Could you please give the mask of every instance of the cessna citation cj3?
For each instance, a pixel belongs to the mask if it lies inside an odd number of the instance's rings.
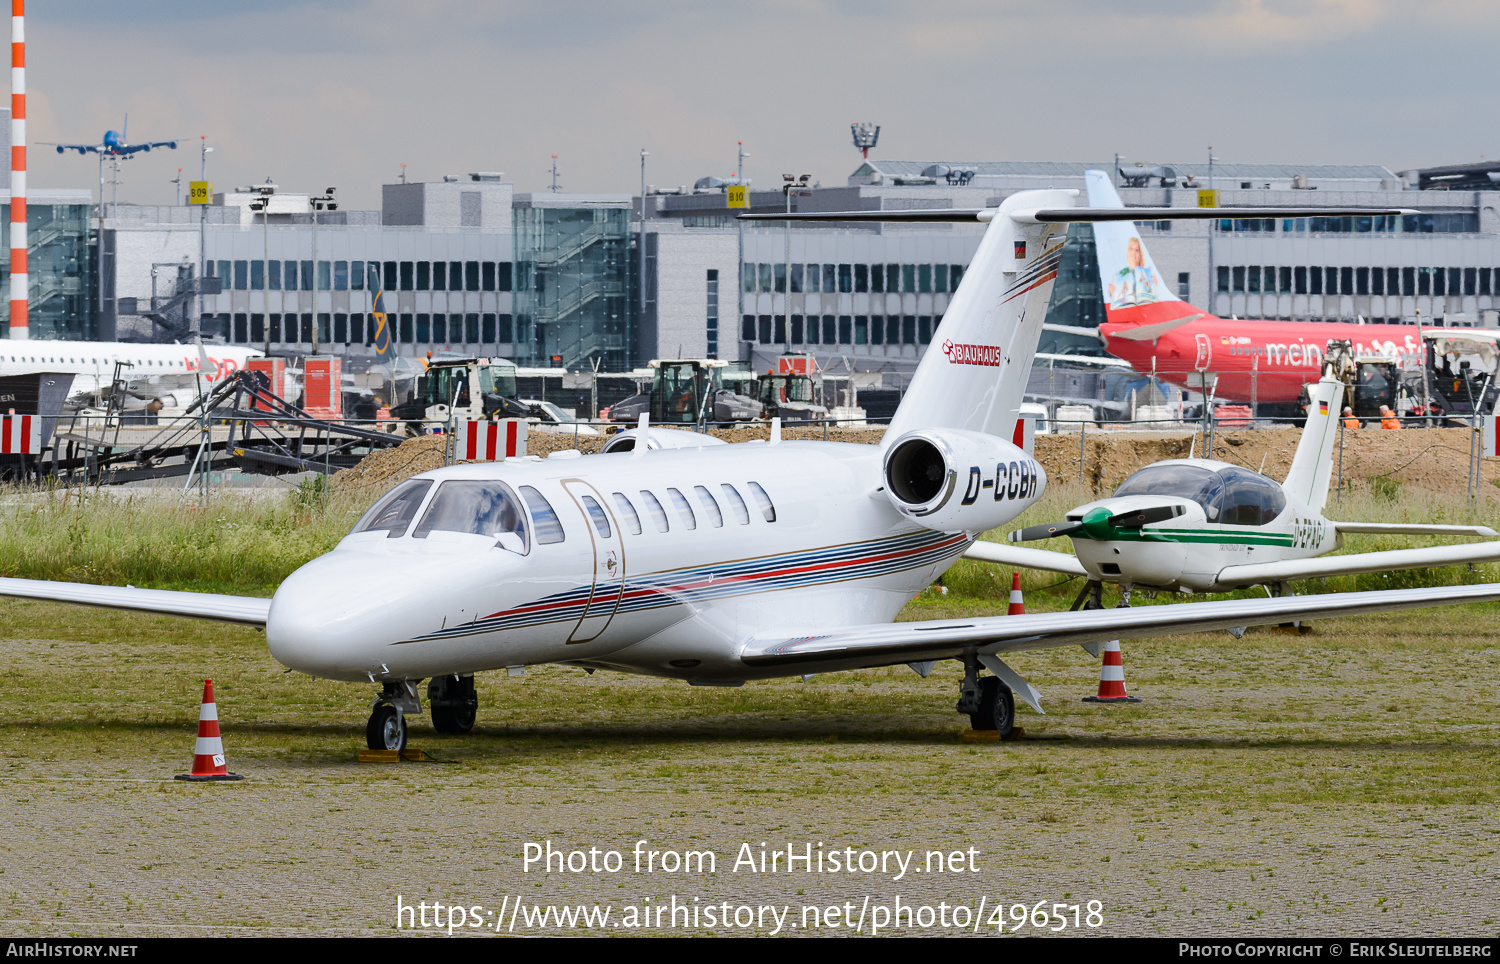
[[[959,659],[965,668],[957,709],[982,729],[1010,730],[1016,695],[1040,713],[1039,694],[1001,658],[1015,651],[1439,604],[1500,599],[1500,584],[892,624],[902,607],[962,555],[980,532],[1005,524],[1043,495],[1047,474],[1011,439],[1061,251],[1063,225],[1074,220],[1188,215],[1076,208],[1074,191],[1038,191],[1013,195],[996,210],[802,215],[805,220],[976,220],[989,223],[974,258],[881,446],[782,440],[674,449],[638,431],[629,450],[580,457],[576,452],[443,468],[405,481],[372,507],[336,549],[300,568],[266,599],[4,579],[0,593],[264,624],[271,654],[291,670],[380,686],[366,733],[374,748],[401,748],[425,678],[436,730],[465,731],[475,723],[474,672],[552,663],[669,677],[699,685],[738,686],[750,680],[907,663],[924,677],[936,659]]]

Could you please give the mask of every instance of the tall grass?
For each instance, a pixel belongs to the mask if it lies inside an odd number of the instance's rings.
[[[45,493],[11,490],[0,493],[0,576],[267,596],[298,566],[335,546],[373,497],[327,493],[306,486],[283,494],[220,492],[201,503],[182,499],[166,490],[80,492],[73,490]]]

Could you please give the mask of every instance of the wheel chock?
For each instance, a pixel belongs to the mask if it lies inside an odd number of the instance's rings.
[[[966,729],[959,735],[964,742],[978,743],[997,742],[1003,741],[998,730],[982,730]],[[1026,733],[1023,727],[1014,726],[1009,736],[1002,738],[1006,741],[1026,739]]]
[[[427,762],[428,758],[423,750],[411,748],[399,751],[362,749],[358,754],[358,762],[367,763]]]

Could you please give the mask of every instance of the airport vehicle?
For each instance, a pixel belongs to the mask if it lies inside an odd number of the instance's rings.
[[[215,383],[244,368],[249,359],[264,356],[260,350],[247,347],[211,344],[203,346],[209,365],[202,365],[197,344],[149,344],[35,339],[20,341],[0,341],[0,376],[45,373],[74,374],[73,394],[95,393],[112,385],[116,375],[116,365],[120,366],[120,378],[126,382],[161,375],[201,375],[206,382]]]
[[[626,398],[610,407],[608,417],[614,421],[637,421],[642,414],[648,414],[655,424],[704,424],[708,422],[748,421],[760,417],[763,410],[761,403],[724,387],[722,375],[729,362],[715,359],[653,359],[647,364],[653,382],[650,390]]]
[[[421,434],[426,426],[443,427],[450,419],[525,418],[532,416],[530,406],[516,401],[516,368],[509,360],[472,357],[445,357],[426,360],[424,373],[417,376],[415,389],[408,400],[392,407],[392,417],[406,421],[409,434]]]
[[[1007,734],[1013,726],[1016,697],[1040,712],[1039,694],[1001,658],[1012,652],[1110,640],[1500,598],[1500,584],[1176,605],[1119,610],[891,623],[903,605],[936,578],[984,531],[1011,520],[1044,493],[1047,474],[1011,438],[1062,248],[1061,226],[1072,220],[1135,214],[1074,208],[1075,191],[1017,192],[996,208],[966,214],[989,225],[947,313],[880,446],[781,439],[777,421],[767,441],[670,449],[636,444],[629,451],[585,456],[572,452],[436,469],[401,483],[372,507],[336,549],[293,572],[269,599],[0,578],[0,593],[264,625],[271,655],[290,669],[326,678],[367,682],[380,688],[366,727],[371,747],[394,749],[404,745],[424,678],[440,731],[466,730],[475,720],[473,673],[549,662],[659,676],[707,686],[739,686],[750,680],[905,663],[925,677],[936,659],[958,659],[965,668],[957,707],[976,726]],[[925,210],[848,214],[850,220],[934,218]]]
[[[768,373],[757,379],[757,399],[764,407],[765,417],[779,417],[785,422],[802,422],[819,421],[827,417],[827,407],[817,403],[812,379],[809,375],[796,373]]]
[[[1161,275],[1133,222],[1099,222],[1093,226],[1106,319],[1096,332],[1108,352],[1142,371],[1182,387],[1228,400],[1294,403],[1304,384],[1315,380],[1322,368],[1324,346],[1331,340],[1350,341],[1358,353],[1420,358],[1424,333],[1420,327],[1327,322],[1221,319],[1178,298]],[[1107,172],[1089,170],[1085,175],[1090,205],[1118,209],[1122,204]],[[1293,216],[1285,211],[1266,209],[1218,210],[1219,218],[1272,218]],[[1394,216],[1391,211],[1326,209],[1322,216]],[[1147,209],[1137,209],[1142,215],[1135,220],[1157,220]]]
[[[573,435],[583,437],[600,435],[599,431],[591,426],[579,423],[575,415],[551,402],[534,399],[517,399],[518,404],[526,407],[529,413],[528,418],[532,430]]]
[[[1008,548],[978,542],[966,555],[998,562],[1010,561],[1089,577],[1085,591],[1097,605],[1102,583],[1119,585],[1126,603],[1135,588],[1190,592],[1225,592],[1260,585],[1274,595],[1287,595],[1289,581],[1357,573],[1470,564],[1500,559],[1500,533],[1486,526],[1373,523],[1333,521],[1324,517],[1344,386],[1340,380],[1327,375],[1315,385],[1308,419],[1286,480],[1280,483],[1246,468],[1209,459],[1179,459],[1156,462],[1133,473],[1110,497],[1079,506],[1066,513],[1064,522],[1029,527],[1009,534],[1013,543],[1071,536],[1077,557],[1048,552],[1049,559],[1030,554],[1028,564],[1008,557]],[[1439,546],[1329,556],[1342,545],[1345,533],[1475,536],[1493,540],[1476,544]]]

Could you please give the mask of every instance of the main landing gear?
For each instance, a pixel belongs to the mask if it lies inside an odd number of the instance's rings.
[[[472,676],[455,677],[451,674],[432,678],[429,684],[427,693],[431,711],[433,727],[439,734],[465,734],[471,731],[476,721],[478,703]]]
[[[1011,735],[1015,721],[1014,693],[1002,680],[995,676],[978,677],[979,661],[974,653],[966,653],[963,658],[965,676],[960,685],[960,696],[956,708],[958,712],[969,716],[972,729],[979,731],[997,731],[1003,740]]]

